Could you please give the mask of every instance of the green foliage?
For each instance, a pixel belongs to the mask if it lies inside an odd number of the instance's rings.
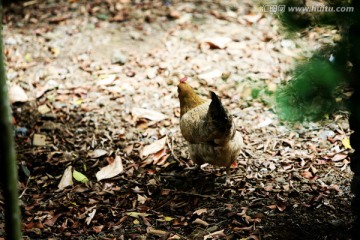
[[[253,99],[255,99],[259,97],[260,91],[259,89],[253,88],[251,91],[251,95]]]
[[[339,88],[344,83],[342,75],[336,70],[335,65],[328,61],[329,60],[314,57],[307,62],[298,65],[295,70],[293,76],[294,76],[288,83],[288,84],[280,88],[276,93],[276,107],[279,117],[284,120],[291,121],[318,120],[333,112],[336,108],[337,104],[336,101],[337,93],[339,93]]]
[[[311,25],[312,19],[311,15],[304,13],[299,12],[295,13],[293,12],[289,12],[287,8],[285,8],[285,11],[277,15],[278,18],[286,29],[287,31],[292,32],[296,32],[306,28]],[[283,1],[279,1],[279,5],[284,5],[288,7],[302,7],[304,6],[303,1],[299,0],[285,0]]]
[[[289,33],[297,32],[311,26],[338,25],[349,24],[354,17],[354,13],[350,11],[334,11],[339,7],[344,8],[351,7],[351,1],[343,0],[327,0],[325,5],[322,6],[315,1],[307,5],[306,4],[307,1],[299,0],[280,0],[277,4],[286,6],[285,11],[277,14],[278,19],[280,20],[282,24]],[[305,9],[307,6],[309,10],[313,7],[319,10],[300,11],[300,9]],[[293,9],[297,7],[298,11]],[[333,11],[328,10],[332,9]]]
[[[293,78],[289,81],[287,85],[279,89],[276,94],[276,104],[277,110],[281,119],[291,121],[318,120],[324,117],[340,107],[340,104],[336,103],[336,99],[340,94],[345,82],[351,86],[355,85],[349,77],[354,70],[349,66],[357,64],[360,54],[360,49],[357,44],[358,27],[360,20],[359,7],[360,9],[360,1],[356,0],[327,0],[319,2],[315,1],[291,0],[280,0],[277,4],[285,5],[285,11],[277,15],[288,33],[292,34],[308,27],[315,26],[331,25],[333,28],[338,30],[337,35],[333,36],[334,43],[323,47],[312,55],[314,56],[307,62],[299,64],[293,73]],[[290,11],[291,7],[299,7],[309,11]],[[328,59],[331,55],[334,56],[331,63]],[[340,7],[342,10],[336,10]]]

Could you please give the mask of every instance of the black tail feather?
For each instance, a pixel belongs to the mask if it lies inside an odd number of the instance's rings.
[[[211,121],[214,126],[219,132],[226,133],[231,129],[232,125],[232,118],[228,113],[226,109],[225,109],[217,95],[213,92],[211,90],[211,98],[212,100],[209,107],[209,111],[208,113]]]

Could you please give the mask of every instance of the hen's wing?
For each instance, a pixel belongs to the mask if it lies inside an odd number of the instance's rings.
[[[207,116],[208,121],[208,125],[210,129],[213,133],[215,143],[220,144],[220,142],[225,142],[232,138],[235,133],[236,130],[233,121],[232,117],[222,104],[221,101],[217,95],[213,92],[211,92],[211,96],[212,100],[210,104]]]

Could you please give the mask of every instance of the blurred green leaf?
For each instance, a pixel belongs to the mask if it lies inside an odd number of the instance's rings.
[[[322,119],[327,114],[331,114],[337,107],[336,97],[343,82],[342,75],[336,70],[335,65],[331,64],[327,59],[312,58],[311,60],[297,66],[294,72],[294,76],[288,83],[288,84],[280,88],[276,93],[276,106],[279,117],[284,120],[291,121],[318,120]]]
[[[88,182],[88,178],[83,174],[75,170],[74,169],[73,174],[74,179],[80,182],[84,183]]]

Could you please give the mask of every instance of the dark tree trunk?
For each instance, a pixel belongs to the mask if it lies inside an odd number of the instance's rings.
[[[350,46],[349,53],[349,60],[353,65],[350,79],[352,88],[354,89],[354,93],[350,99],[350,111],[351,113],[349,119],[350,129],[354,131],[350,137],[350,141],[353,149],[355,150],[351,157],[351,169],[354,173],[354,176],[352,180],[351,189],[355,196],[352,201],[352,206],[353,212],[356,218],[353,225],[352,234],[353,239],[360,239],[360,24],[358,15],[360,5],[359,1],[354,1],[355,12],[353,13],[355,22],[349,29],[349,42]]]
[[[3,189],[5,207],[5,217],[6,239],[17,240],[21,240],[21,225],[18,195],[18,180],[17,173],[16,156],[14,148],[14,140],[13,138],[11,110],[8,100],[6,77],[3,55],[2,32],[0,32],[0,165],[1,185]],[[0,19],[2,19],[3,9],[0,1]],[[2,31],[2,25],[0,20],[0,28]]]

